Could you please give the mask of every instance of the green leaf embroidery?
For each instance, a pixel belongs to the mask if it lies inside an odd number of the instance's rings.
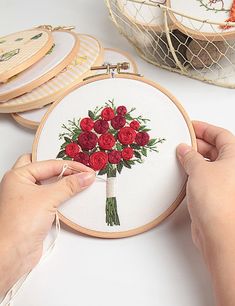
[[[72,160],[72,158],[67,156],[62,159],[66,160]]]
[[[64,150],[62,151],[60,151],[56,157],[57,158],[62,158],[66,155]]]
[[[103,169],[98,172],[98,175],[102,175],[106,174],[108,170],[107,167]]]
[[[147,156],[147,152],[146,148],[142,147],[141,152],[146,158]]]
[[[131,165],[126,161],[123,161],[123,164],[126,168],[131,169]]]
[[[118,164],[117,165],[117,170],[120,175],[123,168],[123,166],[124,166],[122,161]]]
[[[95,116],[93,112],[89,110],[88,113],[89,117],[93,120],[95,120]]]
[[[130,144],[131,148],[138,150],[142,149],[141,148],[139,145],[135,144],[131,144],[131,146]]]
[[[39,38],[44,34],[42,33],[40,33],[36,35],[32,37],[31,36],[31,40],[35,40]]]
[[[122,151],[122,145],[119,143],[116,144],[116,148],[118,151]]]
[[[134,153],[135,157],[141,159],[141,155],[138,151],[134,151]]]
[[[71,141],[68,137],[64,137],[65,142],[70,143]]]

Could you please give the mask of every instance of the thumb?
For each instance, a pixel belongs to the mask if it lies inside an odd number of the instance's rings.
[[[177,156],[183,167],[185,171],[188,175],[191,175],[198,166],[205,162],[203,156],[196,151],[190,146],[189,146],[186,144],[180,144],[177,148]]]
[[[63,202],[69,199],[75,195],[88,187],[94,182],[95,178],[95,172],[93,171],[88,171],[86,172],[78,173],[64,177],[59,181],[50,185],[51,191],[51,193],[52,191],[55,197],[55,194],[58,201],[57,206],[58,206]]]

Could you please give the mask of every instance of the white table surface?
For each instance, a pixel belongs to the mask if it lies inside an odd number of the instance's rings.
[[[190,231],[190,219],[184,202],[169,219],[153,230],[141,235],[131,238],[115,240],[104,240],[91,238],[62,230],[57,246],[52,255],[35,270],[12,305],[18,306],[65,306],[70,305],[93,306],[190,306],[213,306],[214,302],[208,273],[200,255],[192,243]],[[136,52],[118,32],[109,18],[107,10],[102,0],[0,0],[0,35],[41,24],[64,25],[76,25],[77,31],[93,35],[100,39],[104,46],[120,48],[131,53],[137,62],[140,71],[147,77],[159,83],[167,88],[180,100],[192,119],[204,120],[227,128],[235,132],[234,110],[235,110],[234,90],[217,87],[184,77],[155,67],[145,62],[137,56]],[[34,133],[17,125],[8,115],[0,115],[0,178],[8,170],[20,154],[31,151]]]

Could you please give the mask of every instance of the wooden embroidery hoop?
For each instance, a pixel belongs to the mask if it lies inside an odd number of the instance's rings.
[[[175,15],[177,12],[172,9],[172,5],[171,4],[172,0],[166,0],[166,6],[168,6],[168,14],[174,25],[174,28],[178,28],[181,32],[188,36],[190,36],[195,39],[209,41],[207,40],[214,41],[222,41],[226,39],[234,39],[235,35],[235,27],[233,31],[222,31],[217,33],[209,32],[203,32],[199,30],[194,30],[186,26],[179,22]],[[187,16],[182,12],[178,12],[179,16],[183,16],[192,20],[201,22],[203,25],[203,21],[202,19],[191,16]],[[207,20],[204,20],[205,23],[208,23],[214,26],[219,28],[219,24],[222,23],[226,24],[225,21],[215,22]],[[176,1],[178,0],[173,0]]]
[[[17,89],[8,92],[4,94],[0,94],[0,101],[7,101],[28,92],[31,92],[34,88],[38,87],[54,77],[55,76],[67,66],[70,64],[75,57],[79,49],[80,43],[79,39],[77,34],[71,31],[60,29],[55,29],[57,30],[52,30],[52,34],[54,32],[63,32],[68,33],[74,37],[75,41],[74,46],[66,57],[56,65],[47,73],[45,73],[36,79],[35,79],[29,83]],[[40,61],[39,59],[38,63],[39,65]]]
[[[122,3],[122,0],[117,0],[117,4],[119,8],[119,11],[122,12],[123,16],[129,20],[131,24],[135,24],[138,28],[138,30],[146,31],[155,32],[162,32],[165,26],[164,23],[164,19],[161,25],[161,23],[157,24],[151,24],[147,22],[143,22],[139,21],[135,18],[126,12],[125,13],[124,3]],[[148,6],[156,9],[158,8],[161,12],[162,9],[161,6],[157,7],[157,3],[150,2],[149,0],[145,1],[139,2],[137,1],[135,4],[136,5],[150,5]],[[165,4],[160,4],[163,5]],[[163,10],[162,13],[163,15]],[[134,0],[133,3],[134,4]]]
[[[5,71],[5,72],[0,74],[0,83],[6,81],[13,76],[14,76],[31,66],[39,60],[50,50],[53,45],[53,38],[51,32],[45,29],[43,29],[39,27],[39,28],[32,29],[15,33],[2,37],[1,38],[1,39],[5,39],[9,36],[14,35],[12,34],[19,35],[23,32],[29,31],[30,32],[38,30],[38,32],[42,32],[47,33],[48,38],[46,43],[34,54],[27,58],[21,63],[14,67],[13,67],[9,70]]]
[[[22,126],[33,130],[37,129],[40,123],[41,122],[34,121],[27,119],[20,114],[22,113],[13,113],[11,115],[15,121],[19,123]],[[124,56],[130,63],[133,69],[134,74],[135,73],[138,73],[138,70],[136,62],[134,60],[130,54],[122,50],[117,49],[113,48],[105,48],[104,50],[104,54],[106,50],[107,51],[115,52]],[[104,59],[105,61],[105,58]]]
[[[13,104],[10,99],[8,102],[6,102],[0,103],[0,113],[7,113],[22,112],[39,108],[44,106],[50,104],[56,100],[59,99],[62,94],[79,82],[85,77],[90,74],[90,66],[87,71],[86,71],[82,74],[76,77],[76,80],[75,80],[62,89],[61,89],[55,93],[51,94],[51,93],[45,97],[40,97],[36,99],[30,99],[30,100],[26,102],[24,101],[20,103],[17,103],[17,105]],[[89,35],[83,34],[77,34],[80,38],[80,47],[79,52],[82,48],[82,37],[87,44],[86,38],[87,39],[93,40],[96,43],[97,47],[98,53],[94,59],[94,61],[92,65],[97,65],[102,64],[103,58],[103,48],[100,43],[97,39]],[[94,57],[94,50],[92,49],[86,52],[90,52]],[[52,81],[54,81],[57,76],[55,76],[55,77]],[[44,84],[40,85],[44,87]],[[50,80],[47,82],[52,82]],[[59,73],[63,73],[63,70],[62,72]],[[38,89],[33,89],[36,90]]]
[[[164,212],[151,222],[140,227],[125,231],[117,232],[108,232],[92,230],[81,226],[71,221],[58,211],[59,219],[65,224],[71,228],[81,233],[91,236],[102,238],[122,238],[136,235],[152,229],[173,213],[175,209],[179,206],[185,196],[186,188],[186,181],[184,186],[175,200]],[[196,149],[196,139],[193,127],[191,122],[187,114],[181,105],[175,97],[164,88],[157,84],[151,81],[139,76],[121,73],[114,76],[115,78],[130,79],[140,81],[149,85],[150,85],[160,91],[168,97],[178,109],[182,115],[187,125],[189,132],[193,148]],[[32,151],[32,158],[33,162],[37,161],[37,148],[40,135],[48,118],[50,114],[57,105],[62,101],[65,96],[76,89],[78,89],[83,86],[90,83],[111,78],[111,75],[100,75],[88,79],[72,88],[57,101],[53,104],[43,118],[37,131],[34,141]]]

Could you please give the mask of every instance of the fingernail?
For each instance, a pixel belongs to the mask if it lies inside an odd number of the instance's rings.
[[[80,187],[84,188],[87,187],[93,183],[95,178],[95,172],[81,172],[83,173],[74,174],[77,176],[79,183]]]
[[[177,154],[179,158],[181,158],[186,154],[192,150],[192,147],[186,144],[180,144],[177,148]]]

